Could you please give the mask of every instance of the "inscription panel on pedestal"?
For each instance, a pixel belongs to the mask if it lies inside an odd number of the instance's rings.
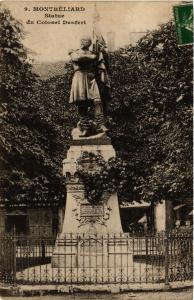
[[[85,204],[81,204],[80,207],[80,217],[90,217],[103,216],[104,214],[104,206],[102,205],[93,205]]]

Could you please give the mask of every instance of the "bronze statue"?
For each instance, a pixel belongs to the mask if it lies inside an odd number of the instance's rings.
[[[74,74],[72,82],[70,98],[70,103],[74,103],[78,106],[78,110],[80,117],[80,121],[78,122],[78,126],[81,132],[79,136],[82,137],[86,137],[94,135],[108,131],[104,124],[104,115],[105,109],[102,108],[105,107],[105,103],[102,103],[102,97],[104,92],[103,85],[103,81],[105,77],[103,73],[105,69],[103,59],[98,55],[94,52],[89,50],[92,42],[90,37],[85,36],[81,38],[80,49],[74,51],[70,51],[69,54],[73,63],[74,70]]]

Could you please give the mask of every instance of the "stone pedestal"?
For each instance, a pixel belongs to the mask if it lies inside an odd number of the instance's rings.
[[[123,260],[127,259],[131,261],[130,248],[128,244],[123,245],[122,235],[123,236],[118,202],[117,193],[110,194],[104,193],[102,202],[97,205],[90,204],[86,198],[83,184],[81,183],[77,173],[77,161],[80,157],[82,153],[86,151],[101,155],[106,161],[110,158],[116,155],[109,138],[101,136],[96,138],[80,139],[73,140],[72,144],[67,154],[67,158],[63,162],[63,175],[66,176],[67,184],[66,183],[67,193],[65,213],[62,229],[57,238],[52,260],[52,268],[77,268],[81,267],[88,268],[95,268],[104,266],[113,267],[121,267],[120,262],[121,253],[123,252]]]
[[[82,153],[86,151],[101,155],[106,161],[110,158],[115,156],[115,152],[111,144],[110,138],[103,138],[74,140],[67,154],[67,158],[63,162],[63,175],[66,176],[67,182],[66,189],[67,187],[67,193],[65,214],[63,226],[60,236],[61,238],[66,233],[96,233],[100,234],[105,233],[121,233],[122,231],[117,195],[116,193],[103,195],[103,203],[98,205],[91,205],[85,197],[84,185],[80,182],[76,172],[77,168],[77,161],[80,157]]]

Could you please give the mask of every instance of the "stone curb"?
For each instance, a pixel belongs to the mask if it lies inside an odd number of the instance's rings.
[[[119,293],[136,292],[142,292],[171,291],[187,289],[194,287],[191,281],[186,281],[181,284],[178,282],[174,282],[168,285],[162,284],[130,284],[122,285],[118,284],[100,285],[61,285],[30,285],[0,286],[0,296],[38,296],[58,294],[65,294],[82,293],[86,292],[89,293],[93,292],[102,293],[110,293],[115,294]]]

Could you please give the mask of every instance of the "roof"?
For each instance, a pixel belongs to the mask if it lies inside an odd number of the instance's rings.
[[[146,208],[150,206],[150,203],[143,201],[140,202],[134,201],[130,203],[126,202],[122,202],[120,205],[121,208]]]
[[[8,212],[7,211],[6,216],[27,216],[27,213],[23,211],[17,210],[13,210],[15,211]]]

